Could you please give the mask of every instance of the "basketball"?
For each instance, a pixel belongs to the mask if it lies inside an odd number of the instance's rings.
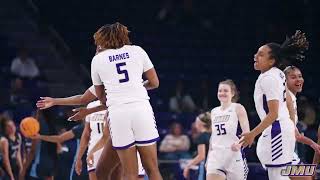
[[[25,137],[30,137],[35,135],[39,132],[40,128],[39,122],[34,118],[32,117],[27,117],[23,119],[20,124],[20,129],[22,133]]]

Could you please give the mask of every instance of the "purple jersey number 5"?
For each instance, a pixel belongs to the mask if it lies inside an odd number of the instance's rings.
[[[117,63],[116,66],[118,75],[119,74],[124,74],[124,78],[120,79],[119,78],[119,83],[121,83],[128,82],[129,80],[129,78],[128,71],[124,69],[121,70],[122,65],[123,66],[126,66],[126,62],[120,62],[122,63]]]

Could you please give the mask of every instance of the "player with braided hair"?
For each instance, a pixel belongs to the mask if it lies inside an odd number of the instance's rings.
[[[281,45],[276,43],[269,43],[260,47],[254,57],[254,69],[260,71],[261,73],[258,78],[255,85],[254,98],[256,110],[261,120],[261,123],[251,131],[243,134],[243,138],[241,141],[246,146],[251,145],[258,134],[262,133],[257,144],[257,154],[259,159],[263,166],[267,167],[269,179],[276,180],[286,180],[290,177],[280,175],[282,167],[291,164],[293,156],[295,144],[295,127],[293,122],[290,118],[287,101],[293,101],[287,93],[286,81],[285,74],[280,69],[288,62],[293,63],[296,61],[303,61],[305,57],[304,53],[308,48],[309,44],[304,33],[298,30],[293,36],[287,38]],[[289,107],[291,112],[293,110]]]

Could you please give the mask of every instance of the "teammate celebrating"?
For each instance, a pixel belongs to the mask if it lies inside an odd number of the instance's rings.
[[[300,69],[295,66],[288,66],[284,71],[286,77],[287,83],[288,92],[292,100],[292,105],[291,109],[295,110],[294,111],[291,117],[295,125],[297,125],[298,121],[296,95],[302,91],[304,80],[301,72]],[[308,145],[315,150],[315,152],[319,154],[320,152],[320,146],[312,140],[310,138],[306,137],[302,134],[301,135],[296,127],[296,138],[297,142],[300,142]],[[295,165],[301,163],[300,159],[296,152],[294,152],[293,162],[291,163]],[[303,180],[301,179],[306,180],[311,179],[311,177],[305,176],[306,177],[300,176],[302,177],[290,177],[290,179]],[[290,104],[287,105],[290,106]]]
[[[238,124],[239,124],[243,132],[249,132],[250,129],[247,114],[245,108],[241,104],[237,103],[238,96],[238,92],[236,86],[232,80],[227,80],[219,83],[218,91],[217,95],[221,105],[215,108],[211,112],[212,129],[211,140],[211,147],[208,154],[207,165],[207,180],[223,180],[225,179],[240,180],[246,179],[248,171],[246,161],[240,150],[241,146],[239,143],[239,139],[237,135]]]
[[[95,43],[101,51],[93,58],[91,66],[91,74],[96,93],[99,99],[103,104],[107,104],[109,113],[109,123],[110,133],[112,140],[112,146],[116,149],[124,170],[124,174],[127,179],[136,179],[138,172],[136,151],[138,150],[141,156],[143,166],[151,180],[157,179],[162,179],[158,168],[156,142],[160,138],[156,126],[152,108],[150,104],[147,90],[159,87],[159,81],[155,70],[146,52],[141,47],[130,45],[130,41],[128,35],[129,32],[126,27],[119,23],[102,26],[94,35]],[[147,81],[143,82],[142,75],[146,75]],[[108,100],[106,103],[106,96]]]
[[[286,61],[301,60],[305,59],[302,53],[308,48],[308,42],[306,39],[305,34],[300,31],[296,31],[295,35],[288,39],[281,45],[274,43],[269,43],[260,47],[254,58],[254,69],[261,72],[255,84],[254,97],[256,110],[261,120],[261,123],[251,131],[243,134],[243,138],[241,142],[244,142],[244,146],[251,145],[258,134],[262,133],[258,141],[257,148],[257,154],[260,161],[265,167],[267,167],[269,179],[276,180],[280,180],[289,179],[289,177],[281,176],[281,171],[282,167],[291,164],[293,156],[295,144],[295,129],[294,124],[290,119],[286,101],[286,81],[284,73],[279,69],[286,59]]]

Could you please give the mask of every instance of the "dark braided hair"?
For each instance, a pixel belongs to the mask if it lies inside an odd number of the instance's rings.
[[[107,24],[98,29],[98,30],[94,35],[95,44],[104,50],[105,49],[117,49],[123,47],[124,45],[128,45],[131,44],[128,34],[129,34],[127,27],[118,22],[117,22],[113,24]]]
[[[293,36],[289,37],[287,35],[286,39],[281,45],[276,43],[271,43],[265,44],[271,49],[270,54],[270,58],[271,58],[275,59],[275,63],[274,66],[282,69],[286,66],[288,62],[291,63],[297,61],[302,61],[306,58],[304,54],[307,49],[308,51],[309,43],[304,33],[299,30],[297,30]]]

